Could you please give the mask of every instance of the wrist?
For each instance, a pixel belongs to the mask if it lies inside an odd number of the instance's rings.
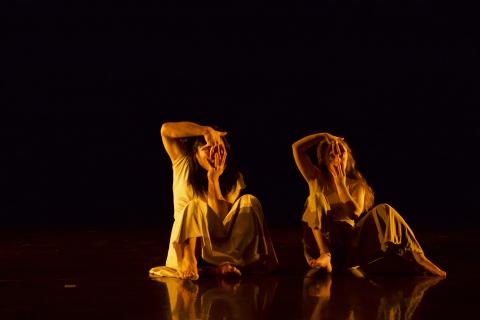
[[[203,126],[203,135],[207,135],[211,134],[214,130],[212,127],[208,126]]]
[[[219,178],[220,176],[218,174],[214,173],[208,173],[207,176],[208,177],[208,181],[212,183],[216,183],[219,182]]]
[[[207,173],[207,178],[209,183],[215,182],[213,181],[215,180],[214,177],[215,176],[213,172],[209,171]]]
[[[216,192],[216,187],[217,189],[218,182],[213,175],[209,174],[208,177],[208,189],[214,191],[212,192]]]
[[[337,190],[339,190],[343,192],[348,192],[348,187],[347,187],[345,182],[341,181],[336,183]]]

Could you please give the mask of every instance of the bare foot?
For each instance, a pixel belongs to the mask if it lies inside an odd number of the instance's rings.
[[[239,269],[238,269],[233,265],[229,263],[225,263],[225,264],[220,265],[215,268],[215,273],[219,275],[226,276],[241,276],[241,273]]]
[[[429,259],[428,260],[424,254],[416,253],[414,251],[413,255],[417,263],[421,266],[428,272],[434,275],[436,275],[445,278],[446,276],[446,272],[442,270],[432,262]]]
[[[311,267],[313,268],[324,269],[329,273],[331,273],[333,269],[331,263],[331,256],[328,254],[322,254],[316,259],[310,258],[308,262]]]
[[[194,249],[189,241],[179,246],[178,250],[176,247],[177,257],[178,271],[181,279],[198,280],[199,277],[197,265],[197,260],[194,253]]]

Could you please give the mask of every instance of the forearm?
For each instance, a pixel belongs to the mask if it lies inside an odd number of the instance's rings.
[[[203,126],[192,122],[184,121],[182,122],[167,122],[163,124],[161,128],[161,132],[162,136],[165,136],[171,138],[183,138],[195,136],[202,136],[207,134],[211,129],[211,128],[207,126]]]
[[[317,133],[302,138],[294,143],[292,146],[293,150],[296,151],[303,152],[323,140],[327,138],[330,135],[327,133]]]
[[[208,188],[207,203],[217,215],[222,219],[226,216],[229,207],[227,202],[223,196],[221,192],[219,181],[218,179],[209,179]]]

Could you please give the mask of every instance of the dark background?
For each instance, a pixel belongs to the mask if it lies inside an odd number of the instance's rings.
[[[478,141],[480,134],[478,103],[478,46],[474,10],[465,6],[425,1],[388,4],[377,1],[319,1],[313,6],[304,2],[291,3],[243,2],[239,5],[218,3],[208,8],[171,2],[106,2],[90,1],[74,4],[17,1],[9,3],[2,16],[8,32],[3,44],[2,96],[4,100],[0,126],[2,142],[0,179],[2,186],[0,213],[3,226],[57,227],[82,225],[123,226],[160,225],[169,226],[173,219],[170,163],[158,137],[161,122],[187,120],[219,126],[227,131],[247,183],[247,192],[257,195],[263,204],[268,223],[274,225],[298,225],[307,189],[293,162],[290,144],[304,135],[324,130],[344,137],[353,149],[359,168],[375,190],[377,202],[388,202],[398,209],[413,227],[428,230],[475,228],[479,220],[478,180]]]

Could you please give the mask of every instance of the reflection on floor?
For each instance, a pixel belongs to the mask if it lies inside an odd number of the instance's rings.
[[[321,273],[316,275],[313,269],[307,273],[304,279],[303,296],[305,317],[311,319],[412,319],[426,291],[444,279],[436,277],[378,277],[366,279],[351,277],[337,277]]]
[[[387,277],[371,279],[359,279],[354,277],[319,274],[310,271],[304,276],[303,289],[303,316],[307,319],[412,319],[426,291],[441,281],[439,277]],[[277,313],[271,308],[278,282],[278,278],[269,276],[241,279],[209,279],[196,282],[171,278],[158,278],[154,280],[163,284],[168,296],[170,309],[165,318],[181,319],[264,319]]]
[[[430,258],[448,271],[448,277],[443,280],[436,277],[404,275],[394,276],[369,276],[361,278],[348,274],[325,275],[308,269],[303,258],[299,229],[272,229],[272,235],[281,265],[275,273],[263,276],[250,274],[236,280],[205,276],[194,282],[168,278],[152,279],[148,277],[149,267],[161,265],[165,260],[169,233],[163,229],[134,229],[126,230],[52,230],[48,231],[4,230],[0,235],[0,320],[21,319],[70,319],[276,319],[468,319],[477,312],[480,262],[480,237],[475,234],[418,234]]]
[[[154,280],[164,284],[168,295],[170,306],[170,313],[168,318],[177,319],[257,319],[266,318],[268,312],[274,297],[276,288],[279,281],[272,277],[254,278],[250,278],[241,279],[239,278],[233,279],[205,279],[195,282],[188,280],[183,280],[172,278],[156,278]]]

